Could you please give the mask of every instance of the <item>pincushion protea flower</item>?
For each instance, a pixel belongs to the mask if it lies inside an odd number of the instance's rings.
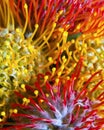
[[[9,5],[9,0],[1,0],[0,3],[0,19],[1,17],[0,24],[0,112],[4,109],[6,108],[7,102],[10,102],[8,101],[12,99],[8,98],[10,97],[14,89],[16,89],[23,83],[28,83],[32,84],[31,77],[34,77],[34,80],[36,74],[44,71],[44,67],[41,69],[37,69],[44,64],[46,64],[47,66],[46,60],[46,56],[42,56],[50,49],[50,46],[48,42],[48,40],[52,34],[53,31],[56,25],[55,23],[51,26],[53,27],[50,31],[49,35],[44,36],[46,35],[44,34],[40,36],[42,37],[34,38],[39,28],[39,25],[37,24],[34,25],[35,29],[31,32],[26,32],[28,17],[23,28],[21,28],[18,24],[18,27],[15,26],[15,24],[14,17]],[[25,12],[27,15],[27,9],[28,7],[25,3],[24,5]],[[59,31],[60,33],[62,32],[60,31]],[[62,33],[61,37],[63,35]],[[62,40],[62,39],[63,38],[59,39]],[[50,53],[49,51],[48,55]],[[54,47],[53,50],[55,49]]]
[[[5,130],[20,130],[28,128],[38,130],[90,130],[101,130],[104,126],[104,118],[100,115],[104,113],[104,110],[99,109],[104,103],[104,97],[103,93],[99,95],[96,99],[92,101],[88,96],[90,93],[90,97],[91,96],[93,92],[103,81],[103,80],[98,81],[98,82],[90,92],[87,91],[87,87],[90,83],[92,79],[95,75],[99,75],[100,71],[93,74],[85,83],[81,91],[75,91],[76,83],[78,80],[82,65],[82,58],[81,58],[78,63],[76,67],[74,72],[69,80],[66,80],[65,84],[62,84],[60,79],[59,82],[58,82],[53,79],[49,84],[48,80],[47,80],[44,87],[42,89],[40,84],[39,81],[35,82],[35,88],[31,86],[32,87],[25,85],[26,93],[21,93],[18,91],[15,92],[18,98],[18,99],[17,103],[12,105],[13,109],[10,110],[11,113],[10,118],[14,120],[14,122],[8,122],[4,123],[2,122],[0,123],[4,124],[4,129],[3,127],[0,129]]]

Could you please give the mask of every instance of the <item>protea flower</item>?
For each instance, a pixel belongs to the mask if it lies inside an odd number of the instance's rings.
[[[52,48],[51,47],[49,43],[50,42],[49,40],[52,35],[54,30],[56,26],[56,22],[53,22],[51,28],[40,36],[37,37],[37,34],[40,29],[39,30],[39,25],[36,23],[34,23],[34,29],[32,29],[32,31],[27,30],[28,26],[29,17],[28,14],[28,3],[24,3],[23,5],[24,11],[23,11],[26,16],[26,20],[23,20],[21,16],[21,21],[23,22],[22,26],[17,22],[19,21],[16,22],[12,11],[10,7],[10,4],[12,4],[12,1],[6,0],[1,0],[0,3],[0,19],[1,17],[0,24],[0,47],[1,45],[0,52],[0,101],[0,106],[4,106],[0,108],[0,111],[5,108],[4,105],[8,102],[10,95],[11,93],[12,95],[12,90],[16,89],[21,86],[19,85],[22,83],[28,83],[32,84],[31,78],[36,76],[37,72],[43,72],[48,69],[48,66],[52,63],[47,63],[47,58],[48,60],[49,55],[54,54],[53,51],[58,47],[56,46]],[[54,39],[54,43],[61,42],[63,39],[63,34],[64,30],[62,29],[57,30],[60,34],[56,41]],[[18,15],[19,18],[21,15],[20,13],[20,16]],[[55,60],[57,57],[56,55]],[[15,5],[14,5],[12,6],[17,6]]]
[[[58,75],[58,79],[64,72],[64,78],[67,74],[69,77],[71,71],[73,70],[73,66],[69,71],[67,67],[73,64],[69,64],[71,53],[67,53],[69,58],[66,63],[67,56],[65,52],[68,33],[70,34],[82,32],[80,34],[84,32],[89,34],[89,29],[91,28],[90,32],[94,32],[94,37],[96,37],[96,34],[101,35],[103,34],[103,1],[98,2],[97,0],[93,1],[75,1],[67,0],[69,1],[60,0],[56,1],[56,0],[51,1],[51,0],[47,1],[25,0],[1,0],[0,3],[0,33],[1,48],[0,53],[1,55],[0,60],[1,62],[0,67],[1,71],[0,78],[0,84],[1,86],[0,91],[1,95],[0,100],[0,106],[4,106],[0,108],[1,109],[7,108],[3,105],[7,102],[13,89],[19,89],[22,83],[31,84],[34,82],[37,71],[43,72],[49,69],[49,65],[52,69],[52,75]],[[59,59],[62,66],[58,70],[57,67],[57,61],[59,53],[65,54],[66,56],[62,56],[63,62]],[[57,73],[55,74],[54,64],[57,70]],[[4,112],[0,115],[5,116]],[[63,71],[64,69],[68,70],[67,72]],[[93,26],[93,24],[96,20],[96,22]],[[10,100],[15,100],[11,98]],[[34,12],[33,14],[32,16],[32,12]],[[97,33],[95,33],[96,31],[97,29]],[[90,22],[90,24],[87,23]],[[48,63],[47,61],[48,58]],[[75,68],[75,63],[74,66]]]
[[[99,71],[95,73],[87,80],[83,86],[81,91],[76,91],[75,89],[79,76],[82,66],[82,58],[81,58],[78,63],[70,79],[68,80],[63,84],[59,78],[59,82],[56,81],[58,80],[52,79],[51,82],[46,81],[44,87],[41,87],[41,85],[39,82],[39,80],[35,82],[35,86],[30,86],[26,85],[24,88],[26,89],[25,93],[21,93],[18,91],[15,92],[17,96],[18,100],[17,103],[12,105],[13,109],[10,110],[10,118],[13,120],[13,124],[12,122],[1,123],[4,124],[4,129],[3,127],[0,129],[5,130],[23,130],[27,129],[44,130],[95,130],[101,130],[104,126],[104,118],[100,115],[104,113],[104,110],[101,110],[101,107],[104,103],[104,93],[100,94],[95,100],[91,100],[91,98],[92,94],[95,90],[103,81],[102,79],[95,85],[91,91],[87,91],[87,88],[91,81],[95,76],[100,74],[100,71]]]
[[[53,19],[48,29],[45,28],[44,33],[43,30],[41,35],[39,34],[41,25],[33,20],[33,23],[29,22],[29,20],[32,21],[31,16],[29,16],[29,9],[30,11],[34,10],[32,6],[32,10],[30,10],[30,6],[31,6],[35,5],[33,1],[29,2],[21,1],[1,0],[0,3],[0,47],[1,45],[0,54],[0,111],[1,113],[4,109],[8,110],[9,106],[9,102],[11,102],[14,100],[13,97],[13,90],[21,88],[21,84],[24,83],[31,84],[34,82],[36,74],[40,72],[42,73],[43,72],[48,70],[50,65],[53,64],[53,60],[57,59],[58,56],[60,52],[61,51],[57,52],[57,55],[52,60],[51,56],[54,55],[58,43],[61,43],[64,38],[66,42],[67,37],[67,33],[65,32],[63,28],[57,27],[55,31],[56,25],[56,19]],[[15,18],[15,12],[12,8],[18,9]],[[57,18],[59,17],[60,13],[57,13]],[[32,29],[27,29],[31,26]],[[52,15],[54,16],[55,11]],[[24,14],[25,18],[22,17]],[[15,2],[19,3],[17,4],[17,6]],[[21,4],[22,4],[22,8],[21,8]],[[11,94],[13,98],[11,98]],[[16,7],[19,6],[18,8]],[[22,9],[23,13],[21,10]],[[29,24],[31,23],[32,25]]]
[[[31,78],[31,73],[35,71],[38,71],[37,66],[41,66],[43,67],[41,68],[45,68],[51,64],[49,63],[46,65],[45,59],[50,56],[55,57],[54,59],[58,59],[57,58],[58,54],[63,50],[59,49],[56,54],[57,47],[58,46],[59,47],[63,40],[63,42],[63,46],[67,46],[64,43],[66,43],[68,33],[63,30],[68,30],[73,28],[70,27],[74,26],[74,27],[73,31],[77,29],[76,26],[81,22],[86,20],[86,17],[80,17],[81,14],[86,15],[86,13],[88,14],[92,14],[96,10],[95,5],[97,4],[99,8],[103,6],[103,2],[99,2],[95,1],[96,2],[87,1],[89,2],[83,1],[69,1],[71,0],[66,1],[62,0],[54,1],[48,0],[50,1],[36,1],[30,0],[32,1],[24,0],[20,1],[20,0],[15,1],[13,0],[1,0],[0,5],[0,13],[1,19],[0,23],[2,30],[0,34],[1,39],[3,43],[6,42],[6,45],[2,44],[2,46],[5,50],[5,55],[3,50],[2,52],[1,50],[1,61],[2,61],[2,57],[7,59],[6,60],[6,61],[2,62],[3,65],[1,65],[1,69],[6,68],[7,73],[11,74],[7,76],[6,80],[10,80],[9,84],[5,83],[4,80],[7,74],[3,74],[2,83],[6,85],[7,87],[10,84],[15,84],[18,86],[18,82],[24,83],[22,82],[27,81]],[[21,74],[19,73],[21,69],[26,72],[25,77]],[[16,83],[12,83],[10,75],[12,76],[12,80],[14,77],[16,81]],[[13,61],[13,65],[12,66],[7,62],[11,62],[12,65],[12,60]],[[28,72],[27,73],[29,67],[30,68],[32,69]],[[95,14],[100,18],[100,15]],[[4,66],[5,62],[8,65]],[[103,8],[101,8],[101,11],[103,11]],[[11,49],[5,49],[9,47]],[[23,48],[24,52],[21,52]],[[18,64],[24,64],[22,65],[17,66],[19,65]],[[41,65],[45,64],[45,67]],[[29,27],[31,31],[28,30]],[[10,50],[12,54],[8,54],[10,53]],[[46,58],[43,58],[43,54],[44,56]],[[88,17],[87,17],[88,20],[90,18]],[[51,19],[50,21],[50,17],[52,17]],[[14,59],[16,59],[15,63]],[[9,69],[7,69],[8,67],[9,65]],[[92,9],[88,9],[91,8],[92,6]],[[20,80],[21,78],[21,81],[17,81]],[[83,25],[85,25],[84,22]],[[33,11],[33,16],[32,14]],[[10,42],[12,41],[13,43]],[[40,60],[35,60],[38,59]],[[21,61],[22,63],[19,62]],[[25,72],[20,72],[23,73]],[[18,74],[17,73],[18,70]]]

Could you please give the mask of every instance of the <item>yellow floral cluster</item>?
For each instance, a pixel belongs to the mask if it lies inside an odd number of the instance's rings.
[[[49,70],[49,66],[53,64],[53,63],[57,58],[60,52],[59,52],[55,55],[57,48],[57,44],[62,43],[63,39],[67,40],[67,36],[66,35],[64,39],[65,32],[66,33],[62,27],[57,28],[57,24],[55,23],[59,20],[58,19],[62,12],[61,10],[57,12],[54,21],[52,20],[51,24],[46,30],[44,25],[43,28],[44,32],[40,35],[39,34],[41,27],[40,23],[34,23],[34,25],[33,29],[27,29],[30,27],[29,20],[29,7],[28,3],[22,1],[20,1],[24,3],[21,3],[23,7],[23,12],[19,9],[15,12],[12,7],[16,7],[16,5],[15,1],[10,0],[2,0],[0,3],[0,19],[1,17],[0,24],[0,111],[1,111],[6,108],[6,106],[11,99],[9,98],[12,95],[14,90],[19,89],[21,88],[21,84],[33,84],[36,77],[37,73],[43,73],[48,71]],[[20,16],[23,15],[24,13],[25,19],[21,25],[20,22]],[[15,13],[17,12],[16,16],[17,16],[15,19]],[[16,23],[16,19],[17,17],[17,21]],[[53,60],[52,56],[54,56]]]

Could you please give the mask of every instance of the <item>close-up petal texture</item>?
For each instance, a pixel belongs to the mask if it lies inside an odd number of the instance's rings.
[[[3,130],[71,130],[104,130],[104,59],[104,0],[0,0],[0,129]]]

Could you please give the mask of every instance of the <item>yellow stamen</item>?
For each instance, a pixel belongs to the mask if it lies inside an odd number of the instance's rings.
[[[3,110],[1,113],[1,116],[5,117],[6,115],[6,114]]]
[[[37,24],[35,24],[35,28],[34,31],[31,36],[29,40],[31,42],[37,31],[39,27],[39,25]]]
[[[23,105],[28,105],[30,103],[30,99],[28,99],[24,97],[23,100]]]
[[[22,88],[25,93],[26,91],[25,84],[22,84],[21,87]]]
[[[53,62],[53,61],[52,57],[49,57],[48,60],[49,62]]]
[[[80,30],[81,26],[81,24],[78,24],[76,28],[76,30]]]
[[[58,85],[59,81],[58,77],[55,81],[56,85]]]
[[[54,66],[52,69],[52,76],[55,74],[56,70],[56,68]]]
[[[41,99],[40,102],[41,103],[43,103],[45,101]]]
[[[74,38],[73,40],[72,38],[71,43],[74,44],[75,42]]]
[[[49,95],[50,94],[46,93],[46,97],[49,97]]]
[[[39,92],[38,90],[35,90],[34,93],[36,97],[38,96]]]
[[[26,15],[26,20],[23,30],[23,36],[24,34],[26,31],[26,30],[28,23],[28,5],[25,3],[24,7]]]
[[[65,56],[64,56],[62,58],[64,64],[67,60]]]
[[[64,31],[63,36],[63,44],[65,44],[67,42],[68,32],[66,31]]]
[[[17,114],[19,112],[17,111],[19,110],[15,109],[14,108],[13,113]]]
[[[47,74],[44,78],[44,82],[46,82],[48,80],[49,76]]]

